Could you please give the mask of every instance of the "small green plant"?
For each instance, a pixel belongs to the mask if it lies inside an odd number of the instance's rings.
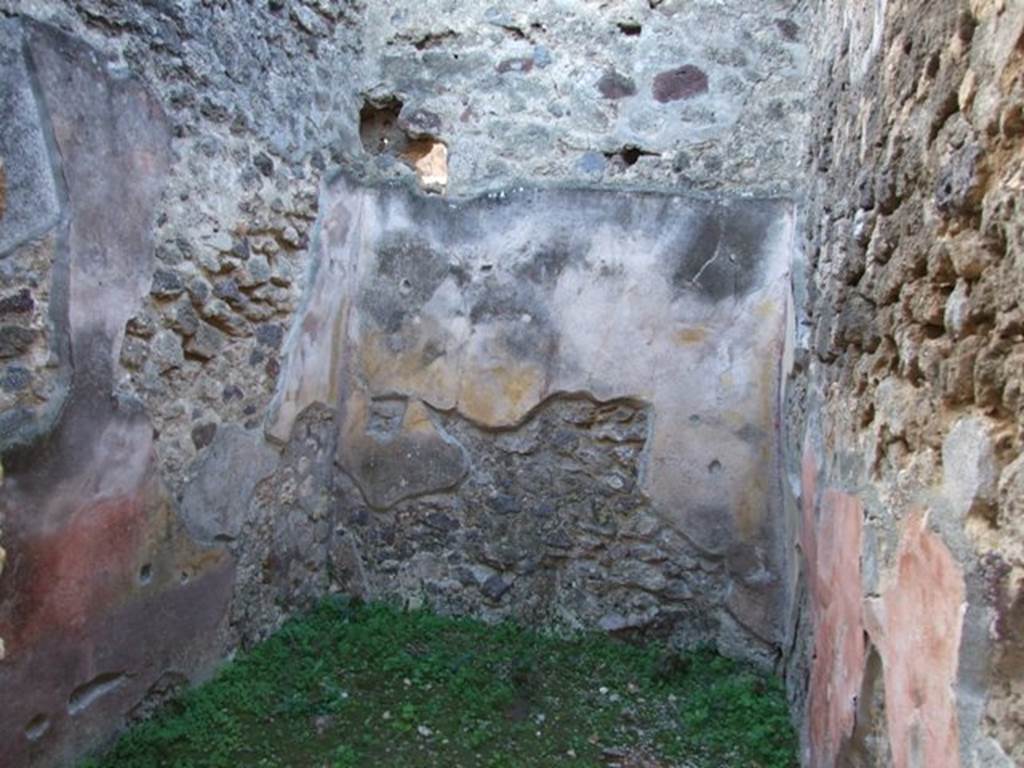
[[[489,625],[469,619],[440,617],[426,611],[404,612],[385,604],[357,605],[332,598],[225,667],[212,681],[185,694],[151,719],[126,732],[108,753],[85,763],[88,768],[225,768],[243,765],[289,768],[353,768],[357,766],[512,768],[605,765],[607,752],[653,756],[663,764],[723,768],[791,768],[796,765],[794,738],[780,684],[706,650],[682,658],[657,647],[628,645],[594,633],[562,639],[508,623]]]

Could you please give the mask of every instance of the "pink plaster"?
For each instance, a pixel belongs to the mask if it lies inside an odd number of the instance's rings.
[[[863,509],[858,498],[834,489],[825,490],[818,505],[815,501],[817,471],[813,455],[807,450],[803,460],[803,521],[801,540],[807,566],[814,628],[814,646],[809,693],[808,716],[811,767],[822,768],[833,766],[843,742],[852,733],[855,722],[857,700],[865,667],[865,652],[860,567]]]
[[[938,536],[927,529],[925,513],[916,512],[907,520],[901,540],[895,571],[881,598],[868,602],[869,633],[883,660],[887,722],[894,768],[959,768],[958,727],[954,692],[965,603],[965,586],[961,568]]]

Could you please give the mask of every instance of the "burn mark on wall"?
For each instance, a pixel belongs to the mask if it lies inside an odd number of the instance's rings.
[[[499,328],[499,337],[516,359],[547,359],[557,341],[555,332],[551,325],[544,295],[529,283],[498,282],[496,280],[471,292],[472,302],[469,312],[469,320],[475,325],[491,324]]]
[[[425,239],[411,232],[400,231],[385,233],[375,250],[377,279],[370,280],[363,288],[363,305],[381,329],[387,333],[396,333],[411,320],[452,272],[450,260]]]
[[[584,267],[586,264],[587,244],[574,240],[556,237],[550,241],[536,246],[524,261],[519,262],[514,269],[515,274],[538,285],[553,286],[569,266]]]
[[[635,564],[633,577],[653,586],[668,580],[678,603],[659,614],[658,591],[613,605],[605,616],[595,591],[583,590],[590,624],[626,632],[690,622],[707,639],[719,632],[750,639],[759,660],[768,660],[780,620],[773,503],[771,445],[749,436],[772,433],[774,369],[767,351],[782,328],[776,295],[783,283],[766,276],[783,274],[787,208],[777,201],[718,202],[636,192],[621,194],[594,190],[515,188],[464,201],[441,201],[393,187],[368,187],[341,176],[326,192],[320,249],[321,264],[299,330],[314,319],[319,336],[293,332],[280,401],[288,406],[273,423],[274,434],[287,435],[291,417],[316,399],[339,408],[338,466],[373,540],[364,541],[353,527],[339,556],[360,594],[373,594],[371,582],[404,572],[393,594],[439,579],[434,552],[418,550],[402,531],[408,510],[422,508],[425,527],[464,531],[458,546],[477,546],[473,524],[451,512],[472,491],[481,514],[508,521],[553,514],[551,507],[516,485],[502,467],[521,455],[546,452],[552,468],[535,481],[555,500],[578,459],[571,444],[589,445],[570,426],[544,434],[574,456],[534,446],[533,436],[551,398],[565,392],[588,392],[591,400],[630,394],[658,413],[658,419],[636,416],[628,422],[644,425],[642,458],[628,458],[634,444],[586,448],[596,458],[612,447],[637,469],[610,471],[599,479],[617,494],[643,500],[643,530],[630,535],[638,547],[667,536],[673,552],[656,563]],[[726,300],[765,288],[755,312],[740,317],[705,286],[677,290],[672,281],[685,246],[703,226],[706,253],[750,267],[720,292]],[[526,611],[529,604],[573,599],[553,594],[534,598],[516,586],[515,568],[497,568],[484,558],[478,565],[479,582],[452,602],[486,610]],[[570,514],[609,538],[617,524],[585,500],[589,490],[580,486]],[[687,385],[706,362],[728,359],[714,406],[704,400],[704,387]],[[480,461],[474,433],[508,448],[500,467]],[[543,589],[566,590],[592,566],[576,559]],[[711,419],[688,430],[688,415],[720,408],[723,400],[733,403],[728,423]],[[709,564],[702,575],[665,566],[684,552]],[[407,542],[380,563],[359,560],[382,542]],[[576,529],[550,530],[552,541],[574,550]],[[329,223],[339,215],[355,224],[336,239]],[[764,224],[737,233],[727,232],[734,218]]]
[[[762,255],[765,242],[769,239],[771,227],[778,221],[778,205],[771,201],[750,201],[741,208],[732,203],[710,206],[695,221],[692,227],[682,232],[674,247],[677,257],[671,278],[676,294],[695,293],[712,301],[743,298],[762,283],[764,266]]]

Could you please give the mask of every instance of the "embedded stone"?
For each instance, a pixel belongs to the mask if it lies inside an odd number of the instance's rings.
[[[184,284],[180,276],[175,271],[164,269],[158,269],[154,271],[150,293],[159,298],[173,298],[184,292],[185,288]]]
[[[511,588],[511,584],[507,583],[501,576],[495,574],[486,579],[480,587],[481,593],[490,600],[497,603]]]
[[[239,285],[244,288],[249,288],[265,284],[270,280],[272,273],[271,268],[265,255],[261,254],[255,254],[248,259],[244,268],[240,273],[237,279]]]
[[[32,329],[13,325],[2,325],[0,329],[0,359],[15,357],[25,353],[30,349],[36,338],[36,331]]]
[[[775,25],[784,39],[789,42],[794,42],[799,38],[800,26],[793,20],[785,18],[776,18]]]
[[[128,335],[123,340],[119,357],[121,365],[128,369],[138,370],[142,368],[148,355],[148,348],[145,342],[137,337]]]
[[[284,336],[284,327],[274,322],[257,326],[255,335],[258,343],[263,346],[275,349],[279,348]]]
[[[194,445],[197,449],[202,449],[212,442],[217,431],[217,423],[213,422],[208,422],[203,424],[195,426],[191,431],[191,438]]]
[[[180,515],[189,533],[199,542],[208,543],[233,540],[237,538],[249,513],[249,502],[258,483],[272,473],[277,461],[277,453],[267,445],[259,433],[247,431],[234,423],[218,427],[212,442],[188,469],[188,477],[181,503]],[[230,483],[225,483],[225,478],[232,478]]]
[[[184,354],[180,337],[171,331],[160,331],[151,342],[151,358],[156,364],[162,373],[176,368],[180,368],[184,361]]]
[[[125,326],[125,330],[128,335],[135,336],[142,338],[151,338],[155,333],[157,329],[157,321],[151,312],[144,310],[130,317]]]
[[[674,69],[662,72],[655,77],[652,87],[652,96],[657,102],[664,103],[693,98],[708,91],[708,78],[706,73],[696,65],[686,64]]]
[[[1020,526],[1021,520],[1024,520],[1024,453],[1021,453],[1015,460],[1005,467],[1000,476],[998,486],[998,522],[1011,530],[1015,526]]]
[[[977,143],[968,142],[950,154],[937,179],[934,198],[937,209],[946,216],[967,215],[975,212],[980,205],[986,171],[984,151]]]
[[[637,91],[636,85],[632,78],[619,73],[614,70],[611,70],[604,73],[597,83],[597,88],[604,98],[614,100],[624,98],[635,95]]]
[[[208,282],[199,276],[193,276],[187,283],[186,289],[193,304],[198,305],[204,304],[209,297],[211,292],[210,286]]]
[[[442,129],[442,120],[439,115],[429,110],[421,108],[412,108],[405,104],[398,118],[398,126],[412,138],[425,138],[436,137]]]
[[[214,285],[214,293],[217,297],[226,301],[230,304],[236,306],[241,304],[245,301],[245,297],[241,293],[237,282],[232,278],[217,281]]]
[[[496,67],[497,73],[528,73],[534,68],[534,61],[532,57],[523,57],[521,58],[512,58],[501,61]]]
[[[15,393],[25,390],[31,382],[31,372],[27,369],[21,366],[15,365],[11,365],[5,368],[0,378],[0,388],[9,393]]]
[[[966,328],[969,315],[969,295],[966,280],[960,279],[953,290],[947,298],[943,318],[945,328],[955,339],[962,336]]]
[[[209,360],[215,357],[224,347],[227,337],[220,331],[206,323],[200,323],[194,335],[186,341],[185,350],[188,355],[203,360]]]
[[[215,299],[205,304],[201,310],[202,317],[219,329],[232,336],[240,336],[245,334],[250,328],[245,318],[235,313],[227,303],[220,299]]]
[[[993,426],[990,421],[981,417],[964,417],[957,421],[946,436],[942,448],[944,492],[957,514],[964,516],[975,514],[987,514],[995,502],[997,493],[998,470],[992,433]]]
[[[23,288],[15,293],[0,298],[0,315],[21,314],[31,313],[35,306],[31,292],[27,288]]]
[[[253,159],[253,163],[263,176],[269,177],[273,176],[274,166],[273,160],[266,153],[260,152],[255,155]]]
[[[190,302],[186,300],[183,300],[175,306],[174,315],[172,322],[172,328],[184,336],[193,336],[198,330],[201,322],[198,315]]]

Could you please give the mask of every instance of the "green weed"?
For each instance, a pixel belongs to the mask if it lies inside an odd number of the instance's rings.
[[[85,763],[83,768],[234,768],[241,765],[276,767],[347,768],[370,766],[410,768],[518,768],[608,765],[610,754],[642,754],[666,767],[681,765],[703,768],[791,768],[796,765],[795,741],[780,683],[705,650],[676,658],[661,648],[630,645],[593,633],[564,639],[506,623],[491,626],[471,619],[441,617],[426,611],[404,612],[385,604],[357,605],[332,598],[223,668],[212,681],[186,693],[149,720],[127,731],[109,752]]]

